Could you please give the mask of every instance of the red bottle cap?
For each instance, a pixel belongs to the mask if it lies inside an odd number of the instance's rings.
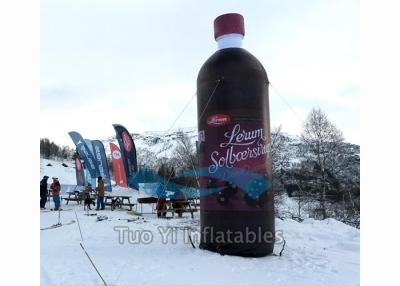
[[[214,35],[215,39],[223,35],[234,33],[238,34],[245,35],[244,24],[244,19],[242,15],[237,13],[227,13],[229,14],[224,14],[217,17],[214,21]]]

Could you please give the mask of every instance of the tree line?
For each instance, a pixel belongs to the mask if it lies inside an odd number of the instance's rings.
[[[298,141],[292,141],[282,134],[281,128],[275,129],[271,136],[271,146],[273,162],[273,183],[277,201],[282,198],[282,194],[286,194],[297,202],[297,211],[291,212],[293,217],[302,220],[306,212],[312,217],[320,219],[332,217],[358,227],[360,222],[360,165],[359,146],[345,142],[342,132],[329,120],[327,115],[320,109],[313,109],[309,114],[303,125],[303,130]]]
[[[75,150],[67,146],[61,146],[51,141],[47,138],[41,138],[40,141],[40,156],[46,159],[59,158],[66,159],[70,159],[74,156]]]

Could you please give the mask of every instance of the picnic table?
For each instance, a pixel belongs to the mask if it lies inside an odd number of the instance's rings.
[[[170,198],[166,200],[165,209],[166,207],[165,212],[171,212],[173,216],[176,211],[189,212],[193,219],[193,213],[198,211],[198,207],[200,206],[198,199],[190,199],[182,201],[178,200],[170,199]],[[155,204],[157,204],[158,198],[156,197],[143,197],[137,199],[137,204],[141,206],[140,213],[143,214],[152,214],[156,213],[155,210]],[[143,210],[143,204],[150,204],[152,205],[152,209],[150,213],[144,213]],[[174,203],[179,203],[180,207],[178,208],[173,206]]]
[[[173,218],[175,213],[175,212],[179,211],[183,213],[190,213],[192,218],[194,218],[194,217],[193,213],[198,211],[195,204],[194,206],[190,200],[183,200],[167,199],[165,203],[165,210],[162,211],[168,213],[168,212],[172,213]],[[179,207],[176,206],[179,205]]]
[[[76,201],[80,205],[83,199],[83,192],[75,191],[70,191],[65,193],[68,194],[68,198],[62,198],[67,201],[66,205],[68,205],[69,201]]]
[[[49,193],[48,191],[47,198],[48,203],[51,199],[52,197],[53,199],[53,196],[50,191]]]
[[[62,198],[67,201],[66,205],[68,205],[69,201],[75,201],[79,204],[83,203],[82,202],[85,198],[85,192],[81,191],[71,191],[65,193],[68,194],[68,198]],[[95,197],[95,192],[91,192],[90,195],[90,196],[93,200]]]
[[[112,203],[113,199],[117,202],[114,204],[120,208],[122,208],[122,206],[129,206],[129,208],[132,212],[132,207],[136,205],[130,201],[131,196],[115,195],[107,195],[103,198],[105,198],[104,204],[107,205],[111,206],[111,207],[113,211],[113,209]]]

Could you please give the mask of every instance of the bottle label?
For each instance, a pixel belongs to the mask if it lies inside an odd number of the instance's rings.
[[[201,183],[202,187],[208,189],[202,193],[202,208],[209,210],[266,210],[272,207],[270,201],[272,196],[269,195],[271,187],[270,174],[271,176],[271,157],[269,137],[266,123],[259,121],[254,121],[232,122],[230,115],[220,114],[208,116],[201,144],[203,147],[201,151],[201,165],[207,176],[204,175]]]

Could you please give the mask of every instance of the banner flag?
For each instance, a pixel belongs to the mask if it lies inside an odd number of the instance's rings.
[[[100,177],[100,172],[98,162],[95,157],[94,153],[94,149],[93,146],[92,141],[88,139],[84,139],[85,142],[87,146],[88,146],[91,153],[95,161],[98,170],[98,175],[94,177],[92,176],[91,176],[87,178],[88,182],[90,182],[93,187],[97,186],[97,179],[99,175]]]
[[[78,132],[72,131],[68,133],[78,150],[79,155],[80,155],[84,162],[86,167],[90,174],[92,178],[96,178],[99,176],[99,172],[97,164],[92,152],[90,148],[82,137]]]
[[[122,155],[117,145],[110,143],[111,156],[112,160],[112,164],[114,172],[115,180],[116,184],[119,186],[127,188],[128,187],[126,175]]]
[[[94,156],[97,161],[99,170],[100,176],[102,176],[105,184],[105,191],[110,192],[112,191],[111,182],[109,171],[108,164],[105,151],[104,146],[102,142],[98,140],[92,140],[92,144],[94,151]]]
[[[84,167],[81,160],[79,155],[77,154],[73,157],[75,157],[74,162],[75,160],[76,178],[78,187],[79,186],[85,186],[85,180]]]
[[[125,127],[121,125],[117,124],[113,124],[116,133],[116,137],[119,144],[122,156],[124,162],[125,172],[129,183],[129,178],[134,177],[138,170],[137,165],[137,157],[135,145],[131,135]],[[134,184],[130,187],[138,188],[137,184]]]

